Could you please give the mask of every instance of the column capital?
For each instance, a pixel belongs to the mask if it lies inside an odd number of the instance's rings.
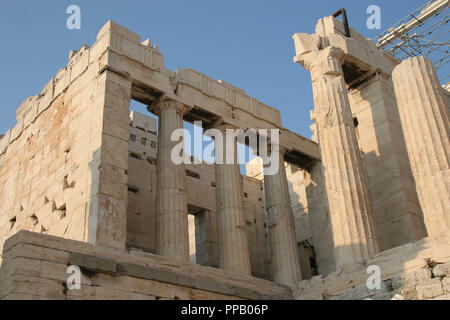
[[[162,110],[165,109],[175,109],[183,115],[191,109],[191,108],[187,106],[183,103],[173,99],[165,97],[159,100],[159,101],[149,108],[152,111],[157,115],[159,116]]]
[[[212,129],[216,129],[222,131],[220,132],[224,132],[228,129],[236,130],[237,128],[234,126],[230,124],[225,123],[220,119],[211,123],[205,127],[205,130]]]
[[[342,66],[343,60],[345,56],[345,53],[341,48],[333,47],[328,47],[322,50],[313,51],[303,55],[296,57],[295,61],[299,63],[306,69],[311,72],[314,80],[315,76],[322,75],[330,75],[339,76],[343,75]]]

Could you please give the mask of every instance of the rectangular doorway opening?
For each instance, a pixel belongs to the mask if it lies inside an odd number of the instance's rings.
[[[188,207],[189,242],[190,262],[205,266],[216,266],[214,259],[214,254],[215,248],[213,248],[215,242],[211,238],[214,234],[214,230],[211,230],[211,211],[189,204]]]
[[[306,240],[298,243],[298,248],[300,264],[302,275],[302,280],[306,280],[318,275],[318,270],[316,262],[316,257],[314,248],[311,243],[311,241]]]

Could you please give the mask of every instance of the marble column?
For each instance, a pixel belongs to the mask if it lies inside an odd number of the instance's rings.
[[[175,164],[172,160],[171,156],[173,148],[180,142],[171,140],[171,136],[174,130],[183,128],[183,115],[184,105],[179,102],[171,100],[163,100],[155,107],[155,111],[159,116],[157,172],[157,216],[156,223],[157,241],[156,245],[158,254],[167,258],[185,261],[189,261],[189,243],[188,220],[187,202],[186,179],[186,173],[184,164]]]
[[[215,170],[216,188],[216,207],[219,236],[219,259],[220,267],[226,270],[250,275],[251,271],[244,206],[243,194],[240,167],[237,160],[237,142],[234,136],[228,144],[225,140],[227,127],[221,126],[216,128],[222,132],[223,139],[215,138],[216,158]],[[218,163],[218,156],[223,150],[223,163]],[[227,163],[226,158],[228,153],[229,161],[234,159],[234,163]],[[234,156],[230,157],[233,152]]]
[[[317,124],[317,133],[321,153],[322,167],[328,202],[332,227],[337,267],[349,272],[359,268],[379,250],[373,225],[369,199],[362,164],[361,156],[357,141],[345,82],[342,67],[344,52],[340,49],[333,47],[329,47],[323,50],[316,50],[295,59],[311,72],[314,98],[314,119]]]
[[[449,167],[450,151],[450,145],[449,138],[450,134],[448,108],[447,103],[432,63],[429,59],[422,57],[413,57],[404,61],[394,69],[392,76],[403,130],[410,162],[415,180],[420,203],[422,208],[426,227],[429,235],[436,235],[450,229],[450,171]]]
[[[284,156],[284,150],[280,150],[279,155],[279,164],[278,171],[274,174],[269,174],[266,165],[264,169],[265,202],[267,215],[266,219],[268,226],[268,238],[271,255],[271,262],[273,281],[279,283],[290,285],[296,285],[301,279],[297,242],[295,232],[295,223],[289,193],[289,188],[285,169]]]

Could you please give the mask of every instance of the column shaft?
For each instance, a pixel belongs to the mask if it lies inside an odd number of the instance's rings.
[[[372,221],[367,188],[362,166],[362,162],[355,131],[345,82],[341,65],[343,54],[341,50],[331,47],[317,53],[316,59],[310,65],[312,76],[315,110],[314,114],[317,125],[318,137],[321,152],[322,168],[329,206],[337,265],[348,271],[355,270],[379,250]]]
[[[415,180],[420,203],[422,208],[426,227],[429,235],[436,235],[450,228],[450,172],[449,168],[450,148],[449,136],[450,132],[447,110],[447,102],[442,95],[442,89],[437,78],[436,71],[431,61],[423,57],[414,57],[400,63],[393,72],[393,78],[400,116],[410,162]]]
[[[183,105],[174,101],[162,101],[158,106],[159,119],[158,142],[157,181],[158,190],[157,199],[157,250],[158,254],[168,258],[185,261],[189,261],[189,243],[186,182],[186,174],[184,164],[174,164],[171,158],[172,149],[180,142],[176,142],[171,141],[171,136],[174,130],[183,128],[183,115],[182,113]]]
[[[300,281],[301,277],[296,237],[295,232],[295,223],[289,195],[289,190],[285,168],[283,153],[279,151],[279,168],[276,174],[271,175],[264,173],[265,200],[269,235],[269,241],[271,256],[271,262],[273,281],[288,285],[294,285]]]
[[[216,149],[222,147],[223,149],[223,164],[218,164],[216,159],[215,169],[216,187],[216,206],[219,234],[220,265],[223,269],[246,274],[251,274],[250,261],[243,198],[242,184],[239,165],[237,161],[237,149],[236,138],[229,148],[235,149],[227,151],[234,152],[234,164],[226,164],[227,144],[224,139],[222,146],[216,142]]]

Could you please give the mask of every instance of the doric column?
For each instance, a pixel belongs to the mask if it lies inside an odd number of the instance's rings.
[[[186,184],[186,173],[184,164],[175,164],[171,157],[172,151],[179,141],[171,141],[172,133],[177,129],[183,129],[183,115],[184,105],[179,102],[171,100],[163,100],[156,106],[155,111],[159,116],[157,174],[157,217],[156,221],[157,229],[157,253],[162,256],[169,258],[178,260],[189,261],[189,241]]]
[[[317,125],[317,133],[320,147],[323,173],[328,201],[333,234],[337,266],[347,271],[351,271],[363,264],[379,250],[373,226],[366,183],[363,172],[361,157],[355,131],[345,82],[342,69],[343,51],[334,47],[329,47],[323,50],[310,52],[296,59],[311,72],[315,107],[314,114]]]
[[[450,172],[449,168],[450,148],[449,140],[450,132],[447,110],[447,102],[442,95],[442,90],[433,65],[431,61],[423,57],[414,57],[404,61],[393,70],[393,79],[403,132],[420,202],[423,212],[426,227],[429,235],[436,235],[450,228]]]
[[[280,150],[279,155],[279,164],[277,172],[273,174],[264,165],[264,176],[265,198],[266,209],[267,215],[266,219],[268,226],[268,234],[271,256],[271,262],[273,281],[279,283],[290,285],[296,285],[301,279],[297,244],[295,232],[295,224],[289,193],[289,188],[285,169],[284,158],[284,150]]]
[[[222,139],[215,137],[216,162],[215,166],[216,192],[216,208],[219,233],[219,257],[220,267],[226,270],[247,274],[251,274],[250,260],[247,235],[244,207],[242,184],[240,172],[240,167],[237,160],[237,144],[236,137],[229,135],[228,144],[226,140],[226,126],[216,127],[222,132]],[[229,161],[234,159],[234,163],[230,163],[226,161],[227,153]],[[223,157],[220,156],[222,150]],[[221,163],[219,158],[223,158]],[[229,156],[233,153],[232,157]]]

